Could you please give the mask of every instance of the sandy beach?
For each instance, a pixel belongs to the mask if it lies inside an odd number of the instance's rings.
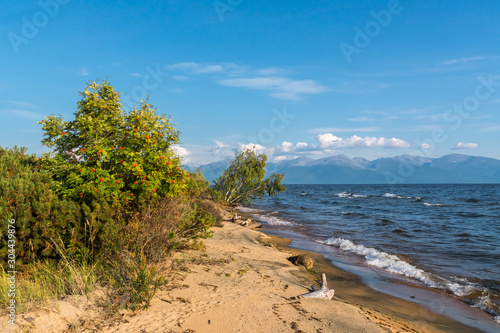
[[[113,320],[102,320],[94,304],[78,299],[69,299],[52,303],[43,310],[24,315],[18,319],[17,331],[48,332],[77,331],[86,332],[406,332],[473,332],[474,330],[442,316],[432,313],[413,303],[379,293],[363,285],[357,277],[331,265],[329,261],[320,255],[287,247],[289,240],[272,236],[229,222],[224,222],[223,228],[214,228],[214,237],[204,241],[207,248],[203,251],[189,251],[176,254],[172,262],[178,272],[168,285],[156,294],[147,310],[139,311],[121,311],[119,317]],[[336,290],[332,300],[299,298],[294,297],[308,292],[311,285],[319,286],[316,281],[323,272],[327,275],[329,288]],[[292,264],[287,258],[304,252],[315,260],[314,272]],[[5,317],[0,331],[14,331],[12,325],[7,326]]]

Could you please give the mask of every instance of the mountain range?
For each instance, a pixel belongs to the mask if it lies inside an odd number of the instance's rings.
[[[360,157],[350,158],[344,155],[337,155],[320,159],[313,159],[304,157],[267,164],[267,174],[275,172],[285,174],[283,184],[381,184],[462,183],[500,183],[500,160],[491,158],[458,154],[450,154],[437,158],[433,158],[405,155],[388,158],[381,158],[371,161]],[[220,161],[200,166],[205,178],[212,182],[229,165],[230,159]]]

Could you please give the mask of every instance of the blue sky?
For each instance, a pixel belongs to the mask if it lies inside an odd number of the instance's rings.
[[[170,114],[181,133],[182,146],[179,151],[187,163],[197,164],[215,161],[232,155],[235,149],[250,145],[269,155],[271,161],[303,156],[317,158],[338,154],[369,159],[406,154],[436,157],[452,153],[486,156],[500,159],[500,21],[498,15],[500,4],[496,1],[283,1],[238,0],[178,1],[94,1],[60,0],[23,1],[5,0],[0,15],[0,143],[1,147],[26,146],[32,154],[48,151],[40,145],[43,133],[36,122],[53,113],[72,119],[80,92],[90,80],[107,78],[123,95],[125,104],[132,104],[147,95],[161,113]]]

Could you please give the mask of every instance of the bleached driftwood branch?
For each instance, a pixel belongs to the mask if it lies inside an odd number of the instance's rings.
[[[322,282],[321,289],[317,291],[315,289],[313,285],[312,288],[313,292],[307,293],[299,296],[297,297],[318,298],[325,298],[329,300],[331,300],[334,295],[334,290],[328,288],[327,283],[326,276],[324,272],[322,275]]]

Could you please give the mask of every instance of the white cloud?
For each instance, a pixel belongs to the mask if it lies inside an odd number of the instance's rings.
[[[208,151],[216,155],[218,155],[226,151],[229,146],[229,145],[217,140],[213,140],[215,141],[215,146],[212,146]]]
[[[281,146],[281,150],[284,152],[291,152],[293,149],[293,144],[291,142],[287,142],[286,141],[282,142]]]
[[[306,94],[318,94],[327,91],[327,88],[317,83],[313,80],[296,80],[280,77],[255,77],[253,78],[239,78],[218,80],[219,84],[226,86],[260,90],[266,90],[270,91],[270,96],[281,99],[294,100],[300,99],[301,95]]]
[[[475,149],[479,146],[478,145],[477,143],[464,143],[460,142],[456,144],[452,149],[456,150],[463,149]]]
[[[180,62],[182,63],[173,64],[166,66],[167,70],[178,70],[188,72],[192,74],[206,74],[227,72],[227,71],[236,69],[240,70],[243,68],[233,63],[215,64],[206,64],[190,62]]]
[[[307,148],[308,146],[308,144],[304,142],[299,142],[296,144],[296,148],[300,149],[303,148]]]
[[[298,143],[294,145],[294,144],[290,142],[284,141],[277,148],[277,150],[282,152],[286,154],[296,152],[310,151],[312,149],[310,148],[315,148],[315,147],[304,142],[298,142]]]
[[[287,159],[287,157],[283,155],[279,155],[281,156],[276,156],[273,161],[274,162],[278,162],[283,161]]]
[[[355,135],[349,138],[345,139],[337,137],[330,133],[317,135],[317,138],[320,143],[319,147],[325,149],[353,148],[406,148],[411,146],[408,143],[402,140],[395,138],[390,138],[390,139],[382,137],[378,138],[374,137],[368,137],[362,138]]]
[[[178,145],[172,145],[172,151],[181,157],[184,161],[185,162],[189,162],[188,155],[189,157],[192,153],[188,150],[185,148]]]
[[[313,133],[318,133],[333,132],[340,133],[365,132],[373,132],[378,131],[381,129],[378,127],[374,127],[354,128],[340,128],[333,127],[329,128],[319,128],[311,129],[310,132]]]
[[[267,76],[281,74],[286,71],[283,70],[283,69],[275,67],[268,67],[270,68],[265,68],[256,70],[255,73],[256,75],[263,76]]]
[[[432,147],[430,144],[426,143],[422,143],[420,146],[421,149],[431,149]]]
[[[135,72],[131,72],[133,73],[130,73],[130,76],[142,78],[146,75],[139,73]]]
[[[497,56],[475,56],[471,57],[465,57],[448,60],[442,63],[446,65],[451,65],[461,63],[466,63],[484,60],[496,59],[500,57]]]
[[[238,143],[237,148],[241,151],[247,150],[249,149],[253,151],[257,154],[261,154],[272,155],[274,154],[274,150],[273,148],[269,148],[269,149],[259,144],[256,144],[252,143],[246,144]]]
[[[348,121],[355,122],[371,122],[376,120],[373,118],[371,118],[364,116],[360,117],[356,117],[347,119]]]

